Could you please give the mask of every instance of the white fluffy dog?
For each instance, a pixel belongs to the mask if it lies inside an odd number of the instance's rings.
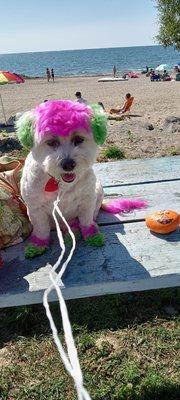
[[[56,100],[54,101],[48,101],[39,105],[36,109],[26,113],[17,121],[17,130],[20,141],[31,150],[26,160],[21,181],[21,194],[27,206],[28,214],[33,226],[33,230],[30,242],[26,248],[25,254],[28,258],[43,253],[49,245],[53,203],[57,197],[58,193],[62,195],[60,204],[60,208],[64,216],[70,225],[75,228],[79,228],[84,239],[91,244],[98,245],[103,245],[103,236],[99,233],[98,226],[94,223],[102,203],[103,195],[103,191],[101,185],[97,181],[92,166],[96,159],[98,146],[104,142],[106,135],[106,117],[101,107],[96,105],[90,107],[81,103],[64,100]]]
[[[107,132],[107,121],[106,116],[101,106],[97,105],[88,106],[84,104],[67,100],[54,100],[40,104],[36,109],[25,113],[17,120],[17,128],[18,136],[23,145],[31,150],[26,160],[21,181],[21,194],[27,206],[28,214],[33,226],[33,230],[30,241],[25,251],[27,258],[42,254],[49,245],[52,219],[53,204],[59,194],[61,199],[59,207],[71,227],[80,230],[83,237],[90,245],[102,246],[104,242],[103,236],[100,232],[95,221],[103,201],[103,191],[101,185],[96,179],[92,166],[96,159],[98,145],[104,143]],[[121,212],[144,207],[146,202],[137,200],[117,199],[107,205],[103,205],[103,209],[114,214]],[[66,227],[61,224],[62,230]]]

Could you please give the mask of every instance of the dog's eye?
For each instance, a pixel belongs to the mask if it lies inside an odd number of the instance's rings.
[[[84,138],[79,136],[77,136],[73,138],[72,143],[73,141],[74,146],[77,146],[84,142]]]
[[[59,141],[55,139],[50,139],[52,140],[49,140],[46,142],[48,146],[49,146],[55,149],[59,147],[60,146],[60,142]]]

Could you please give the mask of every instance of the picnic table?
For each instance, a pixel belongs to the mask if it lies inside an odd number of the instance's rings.
[[[149,205],[148,209],[140,210],[124,215],[112,215],[100,212],[98,219],[101,231],[105,234],[105,245],[100,248],[90,247],[81,240],[77,244],[75,253],[63,277],[63,294],[66,299],[71,299],[109,294],[179,286],[180,280],[179,274],[180,270],[180,229],[168,235],[159,235],[153,234],[146,228],[144,220],[146,214],[154,210],[172,209],[180,213],[180,156],[155,159],[137,160],[96,164],[94,168],[97,176],[103,184],[106,198],[127,197],[142,198],[147,200]],[[43,256],[32,259],[24,259],[24,242],[1,251],[6,264],[0,270],[0,307],[4,307],[31,304],[42,302],[42,296],[50,281],[48,273],[51,268],[47,263],[54,264],[60,253],[56,232],[52,232],[52,246]],[[49,299],[53,301],[57,299],[55,290]]]

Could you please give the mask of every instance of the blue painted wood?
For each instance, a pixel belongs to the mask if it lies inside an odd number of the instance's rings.
[[[101,224],[115,222],[120,221],[124,222],[134,220],[132,221],[136,221],[140,219],[144,219],[147,215],[154,211],[168,209],[172,209],[179,213],[180,213],[180,179],[177,181],[173,181],[157,183],[135,185],[125,186],[109,187],[104,189],[105,193],[105,201],[109,200],[116,198],[134,198],[146,200],[148,204],[148,207],[141,210],[136,210],[130,213],[122,214],[116,216],[100,211],[98,218],[98,223]]]
[[[102,183],[104,187],[104,185],[120,185],[129,184],[141,182],[158,181],[162,180],[165,181],[171,179],[175,179],[180,178],[180,156],[176,156],[174,157],[155,158],[142,160],[140,159],[120,161],[118,162],[99,163],[94,166],[95,173]]]
[[[107,226],[100,228],[106,238],[104,248],[93,248],[87,245],[83,242],[79,242],[74,256],[63,279],[64,285],[64,295],[67,299],[111,293],[150,289],[158,287],[178,286],[180,282],[179,274],[180,270],[180,230],[169,235],[161,236],[152,235],[142,221],[141,223],[123,224],[119,224],[112,226]],[[11,251],[7,250],[2,254],[5,260],[6,266],[0,270],[0,307],[24,304],[30,304],[42,301],[43,291],[49,283],[47,262],[54,263],[58,257],[60,251],[55,232],[51,249],[44,255],[33,260],[24,260],[23,251],[24,244],[12,247]],[[55,299],[54,294],[51,299]]]
[[[143,222],[128,222],[128,216],[124,220],[124,224],[120,223],[115,216],[109,221],[102,215],[99,219],[105,226],[101,227],[101,231],[106,235],[105,246],[101,248],[93,248],[88,246],[82,241],[78,242],[74,256],[63,279],[64,286],[63,291],[66,299],[100,295],[105,294],[157,288],[178,286],[180,282],[179,276],[180,268],[180,229],[170,235],[160,236],[151,234]],[[0,271],[0,307],[29,304],[41,302],[44,290],[49,284],[48,272],[51,267],[46,262],[53,264],[58,258],[60,250],[56,235],[54,232],[52,245],[45,255],[32,260],[26,260],[23,253],[24,243],[11,247],[1,252],[6,264]],[[179,181],[160,183],[133,185],[125,186],[128,177],[130,183],[135,183],[135,172],[138,168],[138,160],[130,162],[121,162],[96,166],[101,176],[104,184],[119,183],[123,176],[123,186],[106,188],[106,195],[110,196],[119,195],[127,196],[148,197],[152,207],[158,207],[165,204],[169,209],[179,207]],[[138,182],[152,180],[154,167],[156,170],[156,180],[163,177],[163,168],[165,179],[178,179],[178,168],[180,157],[154,160],[139,161],[139,173],[136,177]],[[52,293],[51,300],[56,300],[56,293]],[[135,218],[144,216],[141,211]],[[105,225],[114,221],[116,225]],[[117,178],[118,169],[122,171]]]

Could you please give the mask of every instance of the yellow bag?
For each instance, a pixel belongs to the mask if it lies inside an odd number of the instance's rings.
[[[19,243],[26,239],[30,234],[32,230],[32,226],[28,218],[26,206],[21,197],[20,192],[20,186],[19,186],[22,170],[24,163],[24,159],[14,160],[7,162],[7,158],[3,157],[0,160],[0,249],[6,247]]]

